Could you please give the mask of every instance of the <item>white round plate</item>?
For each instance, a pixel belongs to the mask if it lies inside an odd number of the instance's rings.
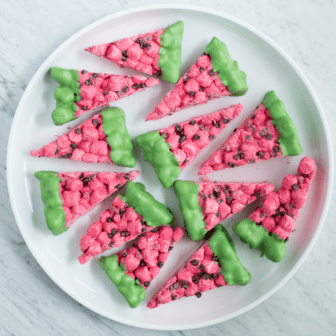
[[[7,167],[9,192],[14,214],[23,237],[38,263],[57,284],[77,301],[94,311],[113,320],[139,327],[166,330],[177,330],[203,327],[227,320],[251,309],[277,291],[297,270],[309,253],[321,230],[330,200],[333,166],[331,143],[327,125],[320,103],[308,82],[296,65],[273,41],[252,27],[230,16],[203,8],[187,6],[165,5],[138,8],[111,15],[90,25],[73,36],[64,43],[44,62],[31,81],[25,92],[17,109],[12,126],[8,148]],[[145,299],[137,309],[131,309],[98,265],[98,256],[83,266],[76,260],[80,253],[79,242],[88,227],[111,202],[111,198],[80,219],[65,233],[55,238],[46,227],[38,182],[33,175],[38,170],[70,171],[103,170],[126,171],[130,169],[101,164],[88,164],[66,160],[30,157],[29,151],[40,147],[67,131],[68,126],[74,127],[92,116],[94,112],[89,112],[77,120],[59,127],[53,125],[50,115],[55,106],[53,92],[56,84],[50,77],[49,69],[53,66],[132,75],[136,72],[126,68],[122,69],[108,61],[88,53],[84,49],[94,44],[102,43],[145,32],[172,24],[183,19],[185,26],[181,74],[185,73],[203,51],[214,35],[226,43],[231,56],[247,74],[249,89],[246,95],[241,97],[223,97],[154,122],[145,122],[145,117],[173,86],[163,82],[159,85],[116,102],[113,106],[121,107],[125,111],[130,135],[134,139],[137,135],[240,102],[244,105],[243,113],[231,123],[227,129],[180,175],[180,179],[198,180],[197,172],[201,164],[259,104],[267,91],[274,90],[283,101],[297,128],[304,151],[299,157],[285,157],[243,167],[216,172],[209,176],[212,180],[233,181],[261,181],[268,180],[278,188],[285,174],[295,173],[299,162],[305,156],[310,156],[316,161],[318,168],[309,196],[287,246],[286,256],[281,263],[275,264],[264,258],[260,258],[256,250],[250,251],[246,245],[241,243],[231,230],[231,225],[250,213],[256,204],[250,206],[243,212],[224,222],[234,240],[239,258],[252,275],[252,281],[245,287],[234,286],[221,288],[204,293],[201,299],[194,297],[179,300],[152,310],[146,308],[146,303],[165,281],[200,244],[192,242],[186,237],[175,247],[160,274],[152,283]],[[143,153],[136,147],[137,167],[142,175],[136,180],[145,184],[149,192],[173,210],[180,225],[184,222],[173,189],[164,190],[158,181],[153,168],[141,159]],[[109,256],[123,247],[104,253]]]

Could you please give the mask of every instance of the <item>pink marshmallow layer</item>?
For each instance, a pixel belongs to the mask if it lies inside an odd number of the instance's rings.
[[[88,171],[89,172],[58,173],[60,180],[59,186],[60,194],[63,204],[63,208],[66,218],[66,227],[70,227],[74,221],[88,212],[109,196],[121,188],[129,180],[133,180],[139,175],[140,171],[134,171],[127,173],[101,172],[100,173]]]
[[[281,157],[282,153],[278,141],[279,137],[279,133],[275,126],[272,123],[272,118],[265,106],[261,103],[253,114],[241,125],[237,128],[231,136],[208,160],[203,163],[199,172],[197,173],[200,175],[207,175],[213,171],[236,167],[257,162],[264,160],[268,160],[274,157]]]
[[[115,41],[115,42],[97,45],[87,48],[86,50],[98,56],[103,57],[117,64],[121,67],[125,66],[150,75],[161,75],[161,70],[159,66],[159,58],[160,56],[159,51],[161,47],[161,39],[160,37],[163,33],[165,29],[158,29],[145,34],[141,34]]]
[[[225,129],[229,122],[238,116],[242,111],[243,107],[241,104],[237,104],[225,109],[205,115],[200,116],[178,124],[165,128],[159,130],[160,134],[170,146],[173,153],[178,160],[180,165],[180,169],[182,170],[190,164],[200,152],[203,149]]]
[[[282,187],[276,192],[272,192],[266,196],[261,207],[254,211],[249,217],[253,221],[258,225],[262,225],[268,232],[277,234],[281,239],[286,240],[294,229],[299,215],[299,211],[303,206],[306,200],[311,184],[317,169],[315,162],[311,159],[305,156],[300,163],[296,175],[289,174],[285,176],[282,182]]]
[[[103,122],[101,114],[97,114],[80,125],[74,128],[69,132],[59,137],[54,141],[44,146],[40,150],[31,151],[30,154],[35,157],[63,158],[78,161],[83,161],[87,163],[113,163],[110,157],[111,147],[107,144],[106,136],[103,131]]]
[[[270,193],[274,190],[274,186],[268,182],[257,183],[237,182],[214,182],[210,183],[206,182],[197,183],[199,186],[199,192],[198,197],[203,216],[203,219],[206,223],[205,230],[210,230],[221,221],[240,211],[248,204],[260,197],[264,196]]]
[[[160,270],[164,265],[174,244],[180,240],[184,233],[183,228],[177,227],[174,229],[168,226],[160,226],[144,233],[140,238],[133,246],[118,253],[118,262],[120,266],[121,261],[126,269],[125,273],[134,279],[138,279],[140,283],[145,289],[148,288],[152,280],[159,274]]]
[[[147,304],[147,308],[155,308],[162,304],[177,300],[183,297],[194,296],[200,298],[203,292],[222,286],[227,285],[220,269],[220,265],[207,242],[205,244],[192,255],[177,272],[173,277],[169,279],[151,299]]]
[[[166,116],[186,108],[206,103],[212,99],[230,95],[228,88],[223,85],[221,81],[211,64],[211,59],[209,55],[201,55],[195,64],[193,64],[186,74],[179,80],[171,92],[169,92],[147,117],[145,121],[161,119]]]

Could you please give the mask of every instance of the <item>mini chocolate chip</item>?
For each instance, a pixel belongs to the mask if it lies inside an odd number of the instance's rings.
[[[226,196],[226,199],[229,203],[232,199],[232,197],[230,196]]]
[[[169,246],[168,251],[171,251],[173,248],[173,246]]]
[[[213,273],[212,276],[212,277],[215,281],[218,277],[218,274],[217,273]]]
[[[109,91],[108,93],[108,90],[104,90],[106,91],[103,91],[103,95],[108,95]]]
[[[244,138],[247,140],[251,140],[251,136],[249,135],[248,135]]]
[[[161,268],[165,265],[164,264],[162,261],[159,261],[157,264],[158,267]]]
[[[254,194],[255,197],[260,197],[261,194],[260,191],[256,191]]]
[[[127,50],[123,50],[122,52],[122,56],[127,57],[128,57],[127,54]]]
[[[147,231],[147,229],[143,227],[141,230],[142,234],[143,233]]]
[[[189,91],[189,95],[190,97],[194,97],[195,95],[195,91]]]
[[[213,194],[215,193],[210,193],[209,196],[210,199],[214,199],[217,197]]]
[[[202,294],[202,293],[198,291],[198,292],[195,293],[195,295],[197,298],[201,298]]]
[[[279,146],[275,146],[273,149],[273,151],[279,152],[280,151],[280,147]]]
[[[70,158],[72,157],[72,153],[68,153],[62,156],[65,158],[71,159]]]
[[[106,220],[108,223],[111,223],[113,219],[111,218],[113,217],[107,217]]]
[[[261,137],[263,137],[267,135],[267,133],[263,128],[259,133]]]
[[[127,172],[124,176],[124,177],[126,180],[130,180],[130,174],[128,173]]]
[[[117,184],[115,187],[117,189],[119,189],[123,186],[121,184]]]
[[[260,214],[260,218],[262,218],[266,216],[264,215],[266,214],[262,213]]]
[[[177,299],[177,295],[173,295],[171,296],[172,300],[176,300]]]
[[[89,86],[92,85],[92,80],[91,79],[87,79],[85,82],[85,84]]]
[[[298,184],[294,184],[292,188],[294,189],[292,190],[298,190],[299,189],[299,185]]]
[[[204,125],[202,124],[200,124],[199,127],[199,129],[204,129]]]
[[[280,216],[283,217],[286,215],[286,212],[282,211],[281,213],[280,211]]]
[[[83,110],[87,110],[87,105],[86,107],[85,105],[80,108]]]
[[[141,43],[141,41],[140,37],[136,37],[138,38],[134,41],[137,43]]]
[[[187,289],[188,287],[188,282],[186,280],[182,280],[182,285],[180,286],[184,289]]]
[[[255,154],[260,158],[263,158],[264,155],[263,152],[259,151]]]
[[[108,245],[108,246],[113,247],[114,243],[115,242],[110,242]]]
[[[203,276],[204,281],[205,280],[209,280],[211,278],[209,274],[205,273]]]
[[[210,142],[211,141],[216,138],[215,137],[214,135],[210,135],[209,138]]]
[[[127,256],[127,252],[123,252],[125,253],[122,253],[122,257],[125,258]]]
[[[237,130],[237,129],[236,127],[233,131],[234,134]]]
[[[174,289],[179,289],[180,288],[180,284],[177,282],[176,281],[173,285]]]
[[[88,72],[87,70],[82,70],[82,74],[84,74]]]
[[[302,175],[304,178],[308,178],[309,176],[309,174],[304,174]]]
[[[211,76],[214,76],[216,74],[214,70],[212,68],[209,72],[210,77]]]
[[[231,119],[229,118],[224,118],[223,117],[222,122],[227,124],[228,123],[229,123]]]
[[[194,266],[198,266],[199,262],[198,260],[194,259],[189,262]]]
[[[99,75],[99,73],[93,73],[92,76],[93,78],[97,78]]]
[[[139,87],[142,88],[146,88],[146,84],[143,82],[141,83],[140,83]]]
[[[139,265],[141,267],[146,266],[146,263],[142,258]]]
[[[174,290],[174,286],[172,285],[171,284],[168,288],[169,291],[173,291]]]
[[[55,154],[53,155],[57,155],[59,153],[60,149],[58,148],[55,150]]]
[[[254,119],[255,118],[255,114],[254,113],[251,117],[251,119]]]
[[[126,231],[121,231],[120,234],[121,237],[126,237]]]
[[[186,140],[186,136],[184,135],[180,137],[178,141],[180,143],[184,142]]]
[[[220,212],[219,210],[216,214],[216,217],[220,218]]]
[[[219,204],[223,202],[224,202],[224,200],[220,198],[218,200],[217,198],[217,203],[219,203]]]
[[[80,180],[83,180],[84,176],[82,173],[79,177]]]
[[[270,140],[272,139],[272,135],[268,133],[265,138],[265,139]]]
[[[114,228],[113,230],[112,228],[111,234],[114,235],[118,233],[118,229]]]
[[[244,153],[239,153],[239,155],[240,159],[244,159]]]
[[[199,281],[198,277],[197,276],[193,276],[192,279],[193,283],[197,284]]]
[[[93,125],[98,125],[98,119],[93,119],[92,122]]]
[[[133,88],[137,90],[139,88],[139,84],[136,83],[132,85],[132,89]]]
[[[149,43],[145,43],[144,46],[147,50],[149,50],[151,46]]]
[[[193,127],[196,123],[196,121],[195,120],[191,120],[190,123]]]
[[[125,62],[127,59],[126,57],[122,56],[121,59],[121,61]]]
[[[200,86],[199,91],[202,92],[204,91],[204,87]]]
[[[198,268],[199,270],[204,271],[204,266],[202,263]]]
[[[175,130],[178,132],[182,131],[181,130],[181,126],[179,125],[175,125]]]
[[[290,217],[294,218],[294,214],[289,214]]]
[[[144,286],[147,287],[151,286],[150,285],[150,281],[146,281],[145,283],[144,281]]]
[[[166,139],[168,138],[168,134],[164,132],[163,134],[162,132],[162,136],[165,140]]]
[[[119,211],[119,215],[122,216],[123,216],[126,211],[126,209],[120,209]]]
[[[212,121],[214,122],[212,123],[215,128],[219,128],[220,126],[219,122]]]
[[[129,86],[126,86],[122,88],[121,92],[124,93],[128,92],[129,88]]]
[[[185,83],[190,79],[189,76],[187,76],[183,78],[183,82]]]
[[[219,190],[217,190],[215,189],[213,193],[216,198],[217,198],[221,195],[220,194]]]
[[[232,157],[236,160],[238,160],[240,158],[239,155],[240,154],[237,154]]]
[[[204,71],[206,69],[203,67],[201,67],[199,68],[200,72]]]
[[[199,139],[201,137],[197,134],[196,133],[193,137],[193,141],[194,139],[195,141]]]
[[[76,134],[81,134],[81,131],[78,127],[75,131]]]
[[[205,272],[204,271],[200,271],[197,275],[201,278],[204,276]]]

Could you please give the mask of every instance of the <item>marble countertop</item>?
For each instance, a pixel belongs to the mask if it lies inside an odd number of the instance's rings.
[[[82,306],[64,292],[52,281],[35,260],[26,245],[15,222],[8,197],[5,172],[6,150],[10,127],[17,105],[29,81],[45,59],[66,39],[90,23],[115,12],[143,5],[159,4],[159,0],[129,0],[107,1],[69,0],[47,1],[2,0],[0,15],[0,69],[1,161],[0,165],[2,194],[0,200],[2,223],[0,227],[0,263],[1,267],[0,282],[0,335],[107,335],[158,335],[156,331],[136,329],[107,319]],[[335,186],[331,206],[321,234],[310,255],[295,275],[277,293],[252,310],[234,319],[211,327],[190,331],[160,332],[166,335],[317,335],[336,335],[336,329],[336,246],[335,242],[336,194]],[[334,90],[336,83],[336,65],[334,61],[336,50],[335,36],[336,26],[336,1],[309,0],[285,1],[241,0],[231,1],[207,0],[206,7],[225,12],[247,22],[266,34],[284,49],[303,71],[314,88],[321,102],[328,120],[334,147],[336,149],[336,97]],[[204,1],[188,0],[183,3],[204,6]],[[166,1],[170,3],[180,3],[180,1]]]

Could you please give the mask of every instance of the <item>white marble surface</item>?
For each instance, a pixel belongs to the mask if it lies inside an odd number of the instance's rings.
[[[73,0],[43,1],[2,0],[0,8],[0,95],[1,135],[0,150],[1,187],[2,191],[0,200],[2,224],[0,228],[0,335],[116,335],[158,335],[156,331],[138,329],[120,324],[97,315],[79,304],[65,293],[48,277],[35,260],[26,246],[14,220],[8,197],[5,170],[6,148],[10,127],[16,108],[26,86],[43,61],[66,39],[85,26],[109,14],[136,6],[160,3],[160,1],[138,0],[105,1]],[[316,335],[336,335],[336,246],[335,242],[336,192],[334,185],[334,196],[322,233],[307,260],[291,280],[274,295],[256,308],[234,319],[211,327],[190,331],[159,332],[166,335]],[[206,4],[199,0],[183,2],[223,11],[247,22],[268,35],[288,53],[303,71],[313,86],[322,104],[328,119],[334,147],[336,149],[336,96],[334,92],[336,84],[336,64],[335,60],[336,46],[336,3],[332,0],[327,1],[317,0],[277,1],[249,0],[223,1],[207,0]],[[180,1],[169,1],[169,3],[180,3]]]

